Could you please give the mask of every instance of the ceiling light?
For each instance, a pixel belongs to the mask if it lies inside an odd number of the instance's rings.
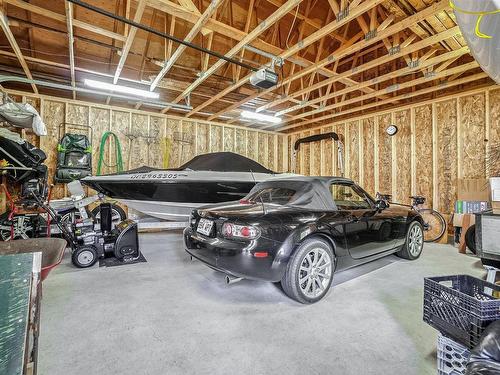
[[[125,86],[117,85],[95,80],[89,79],[84,79],[84,85],[94,88],[113,91],[114,92],[118,92],[147,98],[158,99],[160,94],[157,93]]]
[[[274,123],[276,124],[281,123],[282,119],[280,117],[272,116],[254,112],[248,111],[242,111],[240,115],[244,118]]]

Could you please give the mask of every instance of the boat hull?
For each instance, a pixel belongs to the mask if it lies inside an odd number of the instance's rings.
[[[188,220],[190,213],[193,209],[204,205],[238,200],[242,198],[259,182],[275,177],[274,174],[239,172],[193,171],[170,171],[166,170],[126,175],[114,175],[90,177],[80,180],[86,185],[109,197],[120,201],[129,207],[145,214],[165,220],[184,221]]]

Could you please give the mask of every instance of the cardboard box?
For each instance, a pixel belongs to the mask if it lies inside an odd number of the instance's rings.
[[[487,179],[457,179],[457,200],[464,201],[490,201],[490,185]],[[499,179],[499,188],[500,190],[500,178]]]
[[[475,215],[473,214],[462,214],[454,213],[453,216],[453,226],[456,227],[462,227],[463,225],[463,223],[464,217],[468,215],[470,218],[470,225],[476,224],[475,223]]]

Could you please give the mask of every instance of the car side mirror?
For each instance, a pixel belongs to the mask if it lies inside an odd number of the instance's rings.
[[[389,207],[389,203],[384,200],[377,200],[375,204],[376,209],[381,211]]]

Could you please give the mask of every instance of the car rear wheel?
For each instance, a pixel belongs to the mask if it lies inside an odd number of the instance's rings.
[[[419,222],[415,221],[410,224],[406,235],[406,239],[405,243],[402,249],[396,254],[400,257],[410,260],[414,260],[418,258],[421,254],[423,248],[424,240],[423,227]]]
[[[325,241],[321,239],[312,237],[306,240],[302,243],[288,263],[286,271],[281,281],[283,289],[289,297],[301,303],[307,304],[316,302],[322,299],[328,292],[333,279],[333,274],[335,267],[335,257],[330,245]]]

